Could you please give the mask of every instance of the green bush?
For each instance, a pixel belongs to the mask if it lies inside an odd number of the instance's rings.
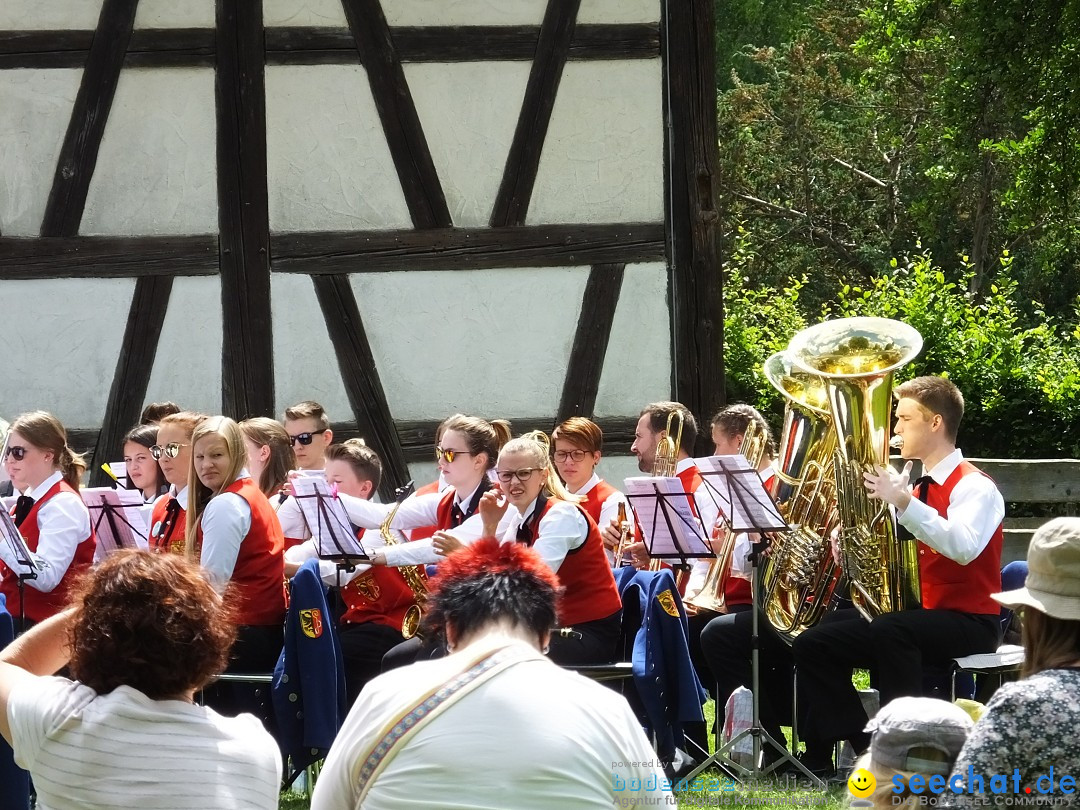
[[[909,323],[923,335],[924,347],[919,356],[897,374],[897,381],[924,374],[942,374],[954,380],[965,396],[966,412],[958,442],[969,456],[1014,458],[1080,457],[1080,311],[1075,310],[1070,325],[1047,316],[1036,302],[1031,302],[1035,317],[1025,316],[1012,275],[1012,257],[1001,255],[997,277],[983,298],[967,292],[970,267],[962,264],[959,282],[948,280],[957,273],[947,273],[926,253],[898,262],[864,287],[844,286],[822,312],[810,314],[799,309],[799,293],[806,279],[792,279],[783,289],[750,287],[745,270],[754,257],[735,251],[728,265],[725,318],[728,401],[749,401],[772,415],[775,425],[784,406],[761,373],[762,362],[804,325],[828,318],[868,315],[892,318]]]

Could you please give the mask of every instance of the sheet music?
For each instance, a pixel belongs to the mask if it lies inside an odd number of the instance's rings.
[[[96,536],[95,562],[99,562],[113,552],[122,548],[136,548],[144,550],[148,548],[149,521],[141,491],[117,488],[99,487],[83,489],[80,493],[90,513],[91,524]]]
[[[676,477],[641,476],[624,479],[625,492],[634,511],[650,556],[663,558],[714,557],[700,522],[691,510],[689,494],[685,491],[682,481]]]
[[[126,462],[120,461],[118,462],[107,462],[109,468],[112,472],[116,479],[117,487],[130,490],[133,486],[127,472]]]
[[[316,546],[318,556],[323,559],[345,559],[366,560],[370,557],[356,536],[341,500],[332,494],[324,476],[299,476],[292,480],[294,497],[300,508]]]
[[[3,542],[7,545],[14,560],[26,570],[21,572],[14,572],[26,578],[35,579],[40,569],[30,552],[22,535],[8,511],[0,511],[0,534],[3,538]]]
[[[759,475],[742,454],[714,456],[694,460],[704,484],[733,531],[742,532],[781,531],[789,528],[772,499],[765,490]]]

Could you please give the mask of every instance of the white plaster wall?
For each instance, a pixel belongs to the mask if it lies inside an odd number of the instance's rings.
[[[583,24],[624,23],[644,23],[660,21],[660,0],[581,0],[577,22]]]
[[[408,465],[409,469],[409,473],[417,489],[436,480],[438,476],[437,464],[433,461],[429,462],[413,462]],[[432,434],[432,446],[434,446],[434,437]]]
[[[82,73],[81,69],[71,70],[0,70],[0,232],[7,236],[34,236],[38,235],[59,155]]]
[[[640,60],[568,62],[562,76],[539,166],[537,179],[527,217],[528,224],[571,222],[663,221],[663,124],[661,60]]]
[[[100,280],[59,279],[43,281],[6,281],[0,284],[0,310],[3,314],[3,328],[0,332],[0,353],[6,364],[5,384],[0,386],[0,415],[9,420],[21,412],[38,409],[49,410],[69,428],[99,426],[103,420],[107,398],[115,371],[134,286],[133,280]]]
[[[484,226],[488,224],[522,103],[531,66],[530,62],[478,62],[443,64],[413,63],[403,66],[454,224],[459,227]]]
[[[175,278],[168,307],[165,314],[157,352],[147,391],[146,402],[172,400],[183,408],[215,414],[221,411],[222,318],[220,278],[214,277]],[[111,382],[111,375],[105,378]]]
[[[598,416],[636,416],[642,406],[652,401],[669,399],[671,394],[670,331],[670,316],[668,310],[668,270],[663,262],[627,265],[596,399],[595,412]]]
[[[352,415],[332,344],[315,293],[312,279],[305,275],[276,273],[271,275],[271,301],[274,327],[274,362],[276,413],[280,417],[288,406],[311,398],[321,403],[332,421],[352,421]]]
[[[389,25],[413,26],[434,25],[539,25],[542,20],[546,6],[545,0],[384,0],[383,7]]]
[[[264,26],[307,26],[330,27],[348,27],[341,0],[263,0]],[[392,4],[396,0],[388,0],[384,5]],[[259,0],[249,0],[255,3]]]
[[[102,5],[103,0],[3,0],[0,4],[0,30],[16,30],[95,29]]]
[[[80,229],[83,235],[136,235],[217,233],[218,229],[216,170],[214,71],[210,68],[150,68],[122,70],[104,134]]]
[[[351,278],[390,408],[398,419],[439,419],[459,411],[492,417],[510,418],[554,413],[558,403],[588,272],[586,268],[536,268],[412,273],[362,274]]]
[[[271,231],[350,230],[411,227],[412,223],[370,91],[366,73],[361,66],[331,65],[327,66],[268,66],[266,72],[269,217]]]
[[[134,25],[135,29],[168,28],[215,28],[215,0],[139,0]]]

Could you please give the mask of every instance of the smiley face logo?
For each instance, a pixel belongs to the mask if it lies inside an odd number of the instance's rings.
[[[851,794],[858,798],[867,798],[872,795],[876,787],[876,780],[873,774],[869,771],[865,769],[858,769],[851,774],[848,780],[848,789]]]

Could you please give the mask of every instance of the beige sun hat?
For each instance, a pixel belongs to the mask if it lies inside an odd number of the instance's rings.
[[[1025,587],[993,595],[994,599],[1004,606],[1013,609],[1024,606],[1032,607],[1049,616],[1067,620],[1080,620],[1080,517],[1061,517],[1052,520],[1038,528],[1033,536],[1027,553],[1028,571]]]

